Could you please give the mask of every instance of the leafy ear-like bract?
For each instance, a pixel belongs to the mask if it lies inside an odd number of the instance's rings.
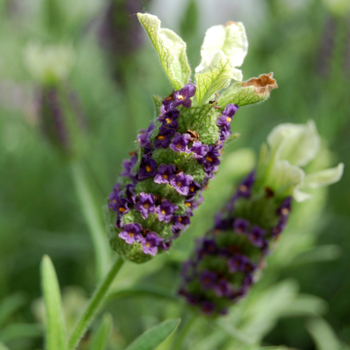
[[[241,70],[235,68],[242,64],[248,49],[248,42],[243,24],[239,23],[230,22],[225,26],[215,26],[210,28],[206,33],[201,49],[201,55],[202,59],[200,64],[196,69],[196,76],[197,88],[196,97],[198,103],[205,102],[209,99],[212,94],[219,90],[228,86],[232,79],[241,81],[243,77]]]
[[[190,80],[191,72],[186,53],[186,43],[174,32],[168,29],[161,29],[161,22],[157,17],[149,14],[138,13],[137,15],[140,22],[147,32],[152,42],[152,43],[158,54],[162,65],[167,76],[174,87],[177,90],[181,89]]]

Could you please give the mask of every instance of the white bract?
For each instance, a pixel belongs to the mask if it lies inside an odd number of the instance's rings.
[[[229,86],[232,80],[241,81],[243,78],[242,71],[236,68],[242,65],[248,49],[248,42],[245,29],[242,23],[229,22],[226,26],[219,25],[210,28],[206,33],[201,49],[201,62],[196,69],[196,99],[198,104],[202,103],[206,103],[213,94],[223,88]],[[147,32],[159,56],[162,65],[167,76],[175,89],[179,90],[188,83],[191,77],[191,72],[186,53],[186,44],[179,36],[169,29],[162,29],[160,20],[154,15],[137,13],[139,20]]]
[[[277,191],[282,191],[283,195],[292,195],[298,202],[311,198],[311,195],[303,191],[312,188],[316,188],[328,185],[339,181],[343,172],[344,165],[341,162],[337,167],[323,170],[311,174],[307,174],[300,168],[307,165],[316,157],[320,150],[320,139],[313,121],[309,121],[306,125],[296,124],[283,124],[279,125],[272,130],[267,139],[268,150],[266,144],[262,149],[260,162],[258,170],[260,175],[264,178],[264,184],[272,188]]]
[[[197,101],[199,102],[208,100],[212,94],[219,90],[228,86],[232,79],[240,82],[243,78],[242,71],[236,68],[241,66],[248,51],[248,42],[244,26],[241,22],[236,23],[231,22],[224,26],[220,25],[209,28],[205,36],[201,49],[201,55],[202,59],[200,65],[195,69],[196,73],[197,90],[196,95]]]
[[[35,43],[31,43],[25,48],[24,57],[24,61],[31,75],[41,84],[49,84],[67,79],[72,69],[75,59],[75,54],[73,48],[70,46],[61,45],[49,46],[51,45],[45,46]]]

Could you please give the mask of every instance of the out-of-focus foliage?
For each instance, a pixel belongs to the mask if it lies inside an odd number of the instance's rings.
[[[172,251],[142,266],[125,265],[115,282],[114,293],[105,305],[113,319],[113,325],[99,316],[81,344],[81,349],[88,349],[92,340],[111,326],[107,349],[115,350],[124,349],[140,334],[167,319],[182,317],[186,309],[173,298],[180,265],[192,250],[195,237],[202,235],[211,224],[214,214],[230,196],[236,183],[255,165],[254,154],[271,129],[281,122],[305,123],[308,119],[314,119],[323,142],[334,153],[322,152],[317,168],[333,167],[341,161],[346,164],[343,180],[327,189],[312,189],[313,199],[295,206],[291,222],[268,261],[268,266],[251,294],[231,311],[230,315],[214,323],[197,317],[183,345],[194,350],[217,349],[285,349],[279,344],[298,349],[345,349],[350,342],[350,276],[347,269],[350,264],[350,229],[349,162],[350,110],[348,86],[350,81],[350,14],[346,9],[347,1],[320,1],[262,0],[253,8],[254,1],[220,1],[217,10],[220,25],[230,20],[245,22],[249,43],[249,54],[241,69],[245,78],[272,71],[280,87],[264,105],[240,109],[231,127],[242,136],[227,147],[221,169],[205,194],[205,201],[194,217],[190,229],[180,238]],[[90,295],[96,285],[94,249],[75,191],[69,166],[41,136],[36,93],[42,82],[27,69],[26,51],[29,46],[68,45],[74,53],[74,62],[59,84],[64,91],[71,89],[78,95],[87,119],[87,131],[79,156],[88,176],[95,202],[101,209],[128,152],[133,151],[137,130],[147,127],[154,113],[151,95],[167,96],[172,89],[162,71],[152,47],[146,40],[128,55],[118,58],[118,69],[114,70],[110,55],[101,44],[100,29],[109,3],[100,1],[38,0],[34,1],[0,0],[0,305],[0,349],[39,349],[43,347],[42,327],[38,320],[38,303],[31,303],[40,296],[39,266],[42,256],[47,253],[53,260],[62,289],[75,285]],[[183,14],[168,24],[164,18],[163,25],[181,33],[188,44],[188,55],[192,68],[199,64],[199,48],[203,34],[201,23],[213,21],[208,17],[203,17],[210,5],[208,1],[179,1],[177,13]],[[167,2],[153,1],[145,4],[140,1],[133,12],[125,14],[125,21],[144,9],[157,15],[169,11]],[[63,297],[67,329],[71,330],[79,312]],[[114,298],[122,288],[130,288],[142,284],[141,292]],[[169,349],[174,341],[175,333],[156,349],[161,350]],[[132,40],[134,32],[128,32],[126,25],[123,37]],[[84,299],[78,291],[75,301]],[[256,17],[257,7],[261,13]]]

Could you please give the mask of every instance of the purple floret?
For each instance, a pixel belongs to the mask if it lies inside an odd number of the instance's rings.
[[[122,193],[121,188],[122,188],[120,184],[118,183],[114,186],[113,191],[109,196],[109,202],[108,207],[115,211],[118,211],[118,203],[121,197]]]
[[[252,244],[257,247],[261,248],[265,246],[263,245],[266,245],[266,240],[262,237],[264,236],[266,232],[261,228],[257,226],[253,226],[249,234],[249,238]]]
[[[136,199],[136,194],[135,196],[134,187],[136,187],[132,184],[127,184],[125,187],[125,196],[127,201],[131,204],[131,203],[135,203]]]
[[[189,192],[186,198],[188,200],[193,200],[197,194],[201,187],[198,183],[194,182],[192,182],[189,186]]]
[[[152,121],[148,129],[147,130],[143,129],[140,130],[140,134],[137,135],[137,138],[139,143],[141,147],[151,147],[150,138],[150,137],[155,127]]]
[[[206,172],[212,172],[215,168],[216,166],[220,164],[220,161],[218,157],[220,156],[220,152],[213,146],[211,146],[210,145],[209,150],[205,157],[197,159],[198,163],[203,165]]]
[[[237,218],[234,222],[233,227],[234,231],[239,234],[245,234],[249,231],[248,230],[250,224],[249,221],[239,218]]]
[[[186,226],[190,224],[190,220],[188,216],[182,216],[174,215],[172,218],[172,223],[173,223],[175,228],[179,230],[183,230],[185,227]]]
[[[187,146],[191,138],[192,137],[188,134],[187,133],[183,134],[183,135],[177,132],[176,132],[172,141],[170,145],[170,147],[173,151],[178,152],[188,152],[188,148]]]
[[[175,165],[172,164],[168,165],[164,164],[160,164],[156,175],[153,181],[159,184],[163,184],[170,183],[170,182],[174,177],[175,171],[176,173],[176,169]]]
[[[157,171],[157,164],[153,159],[148,156],[143,156],[141,162],[140,167],[138,173],[138,179],[141,180],[146,179],[146,178],[155,176],[155,175]]]
[[[189,187],[192,182],[193,182],[193,178],[191,175],[187,175],[183,172],[178,173],[180,174],[175,175],[175,176],[170,182],[170,184],[174,187],[177,192],[185,196],[187,196],[189,193]]]
[[[222,114],[232,118],[235,114],[239,108],[239,106],[237,105],[232,104],[228,104]]]
[[[124,225],[122,233],[121,231],[118,236],[129,244],[131,244],[136,241],[136,242],[140,242],[143,238],[141,232],[142,228],[140,224],[137,223],[133,224],[129,223]]]
[[[249,198],[251,195],[251,189],[255,181],[255,171],[252,171],[248,176],[239,186],[236,194],[240,197]]]
[[[142,243],[143,251],[145,254],[149,254],[153,256],[155,256],[158,250],[158,247],[163,240],[164,239],[160,237],[154,232],[149,232],[146,236],[146,238],[143,238],[141,242]]]
[[[248,257],[247,257],[243,255],[237,254],[227,261],[228,268],[231,273],[234,273],[238,271],[243,272],[250,272],[254,271],[255,267],[255,265],[251,263]]]
[[[132,156],[130,160],[124,160],[123,162],[123,166],[124,170],[121,174],[121,176],[127,177],[131,177],[131,179],[134,175],[132,171],[137,161],[137,157],[136,156]]]
[[[212,314],[215,310],[215,306],[212,302],[206,301],[204,301],[201,306],[201,310],[204,314],[208,315]]]
[[[199,141],[194,141],[192,146],[190,150],[193,154],[194,158],[202,158],[207,154],[209,149],[208,145],[204,144],[203,144]]]
[[[210,289],[214,289],[214,288],[216,284],[217,277],[216,273],[205,270],[205,271],[202,272],[200,279],[201,284],[204,290]]]
[[[127,199],[123,198],[120,198],[117,204],[117,211],[119,215],[123,215],[129,212],[128,202]]]
[[[160,127],[160,131],[158,135],[155,139],[155,148],[160,148],[160,147],[165,149],[166,148],[170,145],[171,139],[175,132],[175,131],[176,130],[163,127]]]
[[[282,204],[277,210],[277,214],[281,216],[281,218],[286,220],[290,214],[292,201],[292,197],[287,197]]]
[[[196,91],[196,88],[194,84],[189,83],[184,86],[181,90],[177,91],[175,91],[173,95],[174,99],[172,106],[175,107],[182,105],[187,108],[190,108],[191,106],[192,101],[189,99],[194,96]]]
[[[172,204],[169,200],[166,199],[161,202],[161,204],[155,210],[158,215],[159,221],[163,221],[166,223],[170,222],[174,212],[178,209],[178,206],[176,204]]]
[[[214,288],[215,291],[217,296],[220,297],[227,297],[231,295],[232,293],[232,285],[225,280],[223,279],[216,283],[216,284]]]
[[[154,213],[155,209],[155,203],[153,194],[149,194],[147,193],[141,192],[138,199],[138,203],[135,205],[135,209],[139,211],[140,211],[142,218],[145,219],[151,214]]]
[[[164,127],[176,129],[178,128],[178,124],[177,120],[180,114],[180,113],[177,109],[173,109],[171,110],[170,110],[161,115],[157,118],[159,122],[161,122],[163,126]]]

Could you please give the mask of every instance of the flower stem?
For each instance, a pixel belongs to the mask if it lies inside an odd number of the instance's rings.
[[[111,268],[100,285],[97,288],[94,294],[90,300],[84,312],[75,327],[71,334],[70,338],[68,342],[68,350],[74,350],[78,344],[80,339],[84,334],[87,328],[93,319],[97,311],[104,300],[111,285],[122,266],[124,262],[123,258],[118,257],[113,264]]]
[[[181,329],[178,337],[175,341],[172,350],[181,350],[183,346],[184,341],[186,338],[189,331],[193,324],[196,319],[196,314],[193,312],[191,312],[191,313],[187,319],[185,324]]]
[[[100,209],[96,202],[89,183],[88,178],[81,164],[77,161],[73,161],[71,164],[72,176],[81,208],[89,229],[95,252],[96,270],[97,280],[99,281],[102,279],[106,272],[110,263],[110,249],[108,245],[106,234],[102,219],[100,213]]]

